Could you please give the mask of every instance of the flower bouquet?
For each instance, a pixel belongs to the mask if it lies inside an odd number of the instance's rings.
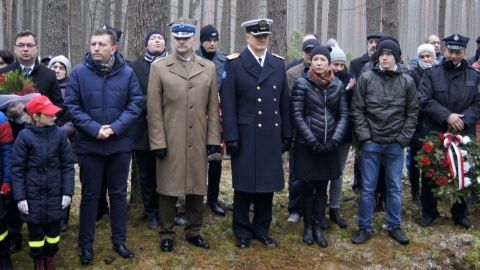
[[[31,78],[25,78],[25,74],[19,70],[13,70],[6,73],[0,75],[0,110],[6,109],[11,102],[17,102],[21,101],[26,103],[32,98],[40,95],[39,91],[35,88],[34,89],[34,84]]]
[[[432,191],[436,197],[441,196],[449,198],[452,203],[459,202],[467,196],[468,192],[473,191],[478,191],[480,188],[480,144],[471,139],[469,136],[463,136],[447,132],[428,136],[420,141],[424,143],[422,148],[414,158],[417,162],[417,167],[429,178],[436,184]]]

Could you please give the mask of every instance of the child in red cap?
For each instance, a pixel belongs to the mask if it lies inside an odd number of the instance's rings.
[[[60,229],[61,219],[66,217],[66,208],[70,205],[74,191],[74,161],[65,131],[54,124],[55,116],[61,109],[53,104],[46,96],[38,96],[31,99],[26,108],[34,123],[21,130],[13,146],[12,163],[12,178],[14,198],[17,202],[21,219],[28,224],[29,236],[30,255],[34,260],[35,269],[55,269],[55,254],[59,251]]]

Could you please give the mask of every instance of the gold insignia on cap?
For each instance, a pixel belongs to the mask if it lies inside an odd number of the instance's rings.
[[[266,20],[262,20],[258,22],[258,25],[263,27],[267,25],[267,21]]]
[[[453,39],[456,41],[460,40],[459,39],[458,35],[456,33]]]

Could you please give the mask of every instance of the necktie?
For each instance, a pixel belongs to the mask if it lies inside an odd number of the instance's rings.
[[[262,62],[262,58],[260,56],[258,59],[260,66]]]
[[[25,78],[28,78],[29,76],[29,74],[31,70],[31,68],[29,68],[25,67],[24,70],[25,74]]]

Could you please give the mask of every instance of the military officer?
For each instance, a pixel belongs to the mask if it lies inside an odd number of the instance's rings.
[[[240,53],[235,53],[228,56],[222,76],[222,83],[220,93],[223,132],[227,148],[227,153],[231,155],[232,177],[234,191],[233,214],[233,230],[237,240],[236,245],[240,248],[248,248],[251,238],[255,238],[269,247],[277,247],[275,241],[269,237],[269,228],[272,218],[272,208],[273,192],[282,190],[284,186],[284,179],[282,163],[282,152],[287,151],[290,145],[292,136],[292,128],[290,118],[290,100],[287,80],[283,58],[267,51],[269,41],[270,25],[273,21],[269,19],[257,19],[242,23],[241,27],[246,29],[246,39],[248,46]],[[249,218],[249,203],[252,196],[254,201],[254,216],[251,222]]]
[[[194,54],[193,47],[196,41],[195,34],[197,20],[181,18],[172,24],[171,30],[173,38],[174,52],[166,57],[154,61],[151,65],[147,97],[147,113],[150,147],[156,157],[157,192],[159,193],[159,213],[161,245],[161,250],[165,252],[172,252],[175,235],[173,228],[174,223],[175,207],[178,197],[185,197],[185,204],[187,224],[184,230],[186,241],[197,247],[209,249],[210,245],[204,241],[200,233],[203,223],[203,201],[207,186],[206,180],[207,170],[207,155],[219,152],[221,140],[220,135],[219,106],[216,73],[214,64]]]

